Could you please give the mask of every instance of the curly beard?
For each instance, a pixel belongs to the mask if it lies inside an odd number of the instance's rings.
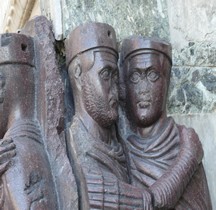
[[[116,119],[117,121],[118,115],[117,108],[114,108],[110,107],[109,102],[104,99],[106,98],[101,95],[97,94],[97,88],[90,82],[88,77],[86,75],[83,77],[82,84],[82,89],[84,98],[83,98],[86,110],[91,117],[100,125],[103,127],[108,127],[115,123]]]

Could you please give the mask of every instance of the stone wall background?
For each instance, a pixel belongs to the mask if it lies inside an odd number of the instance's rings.
[[[216,209],[216,179],[215,181],[216,170],[215,166],[216,160],[216,104],[216,1],[212,0],[207,1],[203,0],[183,0],[181,1],[167,0],[169,25],[170,38],[173,48],[173,61],[174,65],[172,69],[172,74],[170,86],[168,106],[168,110],[179,124],[184,124],[195,129],[199,136],[204,148],[204,157],[203,161],[207,178],[213,206],[213,209]]]
[[[17,33],[20,29],[24,27],[25,23],[30,19],[36,16],[41,14],[40,9],[40,0],[2,0],[0,4],[0,33]]]
[[[5,14],[6,12],[9,8],[9,0],[4,0],[6,1],[1,2],[1,6],[0,13],[1,11],[0,26],[0,33],[3,33],[4,27],[4,22],[8,21],[7,20],[7,18]]]
[[[107,23],[111,25],[115,28],[117,36],[119,42],[126,37],[130,35],[137,34],[144,34],[147,36],[159,36],[169,41],[169,31],[167,7],[165,0],[126,0],[114,0],[110,1],[104,0],[62,0],[63,17],[63,33],[66,38],[70,31],[78,25],[84,22],[89,21],[94,21],[103,22]]]
[[[178,2],[172,0],[168,2],[168,9],[170,40],[173,46],[173,58],[174,64],[172,73],[172,77],[170,89],[170,96],[168,106],[169,113],[191,114],[192,113],[212,113],[216,111],[216,34],[216,1],[212,0],[208,1],[200,0],[193,0],[189,1],[185,0]]]

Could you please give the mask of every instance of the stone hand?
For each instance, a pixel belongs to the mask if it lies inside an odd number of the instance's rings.
[[[11,160],[11,158],[15,156],[16,154],[15,147],[16,149],[16,147],[12,139],[1,139],[0,142],[0,175],[2,175],[8,168],[10,164]]]
[[[125,209],[130,210],[153,210],[152,201],[152,196],[147,190],[143,190],[123,182],[119,180],[112,174],[106,174],[101,175],[95,174],[87,174],[86,176],[88,191],[90,207],[100,209],[104,208],[105,209],[121,210]]]

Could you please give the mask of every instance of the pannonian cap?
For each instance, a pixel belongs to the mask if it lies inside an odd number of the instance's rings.
[[[70,63],[75,57],[75,56],[88,50],[104,47],[104,48],[108,48],[112,50],[118,55],[117,45],[116,40],[116,35],[114,30],[110,25],[103,23],[94,22],[90,22],[81,25],[74,29],[70,34],[68,38],[65,43],[66,53],[66,65],[68,66]]]
[[[0,65],[3,64],[14,64],[12,63],[26,64],[32,66],[34,66],[34,46],[33,39],[23,34],[10,33],[0,34]]]
[[[167,57],[171,64],[172,64],[172,48],[170,44],[158,39],[150,38],[145,38],[141,36],[132,36],[130,37],[125,39],[122,44],[121,55],[121,62],[125,62],[123,61],[128,58],[131,55],[142,50],[142,51],[147,50],[152,50],[157,51],[163,54]]]

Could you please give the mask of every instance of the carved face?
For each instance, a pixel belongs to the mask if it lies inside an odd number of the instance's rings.
[[[158,120],[165,109],[166,105],[167,83],[167,69],[163,69],[160,59],[160,54],[152,53],[143,54],[145,53],[134,56],[129,62],[126,73],[126,107],[127,112],[128,116],[137,126],[142,127],[149,126]]]
[[[85,106],[85,108],[89,115],[100,125],[104,127],[107,127],[113,124],[116,120],[118,116],[118,111],[117,113],[118,105],[118,94],[117,87],[118,77],[117,64],[117,60],[115,56],[109,52],[95,52],[95,57],[93,65],[90,69],[85,71],[82,75],[82,83],[83,99]]]

